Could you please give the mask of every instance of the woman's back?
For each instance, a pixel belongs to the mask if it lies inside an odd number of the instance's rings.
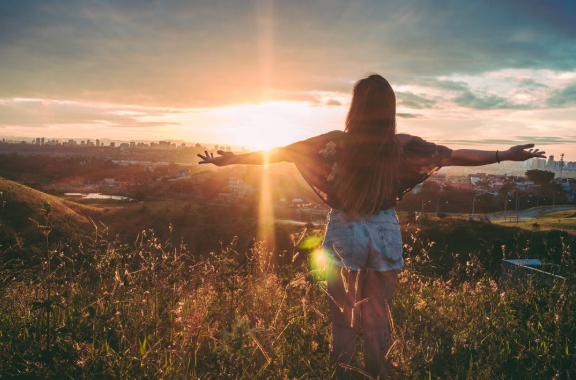
[[[323,202],[335,209],[347,211],[341,202],[341,197],[355,195],[339,193],[337,187],[343,182],[352,180],[348,178],[337,178],[347,175],[340,170],[342,157],[346,148],[347,132],[339,131],[334,131],[292,144],[284,148],[289,161],[293,161],[305,179]],[[402,196],[442,167],[444,160],[450,157],[452,150],[447,147],[428,142],[418,137],[405,134],[397,134],[395,137],[399,147],[398,174],[398,181],[394,198],[378,204],[378,210],[384,210],[394,206]],[[363,164],[369,171],[371,162],[367,162]]]

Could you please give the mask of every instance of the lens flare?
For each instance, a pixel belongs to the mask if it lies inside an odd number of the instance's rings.
[[[328,259],[327,253],[320,247],[310,253],[310,266],[312,270],[312,274],[315,280],[320,281],[324,281],[326,278],[326,271],[330,262]]]

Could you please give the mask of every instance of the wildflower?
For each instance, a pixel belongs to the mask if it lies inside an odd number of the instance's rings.
[[[312,341],[311,346],[312,351],[316,351],[318,347],[318,343],[316,341]]]

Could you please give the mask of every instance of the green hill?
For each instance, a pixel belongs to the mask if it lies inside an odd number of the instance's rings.
[[[102,211],[97,208],[67,201],[0,177],[0,243],[5,250],[15,245],[20,246],[24,243],[28,246],[44,241],[44,237],[31,218],[43,224],[46,222],[42,212],[45,202],[50,202],[51,210],[48,222],[54,227],[50,235],[50,240],[52,241],[85,235],[93,227],[89,218],[99,216]]]

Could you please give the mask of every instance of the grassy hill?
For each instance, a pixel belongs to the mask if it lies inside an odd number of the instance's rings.
[[[46,221],[41,211],[47,201],[51,207],[48,223],[54,226],[50,236],[53,241],[70,237],[82,236],[90,231],[92,224],[89,218],[97,217],[103,212],[97,208],[67,201],[0,177],[0,223],[1,227],[0,238],[0,243],[6,248],[15,244],[20,245],[25,242],[27,246],[43,241],[44,237],[31,218],[45,225]]]

